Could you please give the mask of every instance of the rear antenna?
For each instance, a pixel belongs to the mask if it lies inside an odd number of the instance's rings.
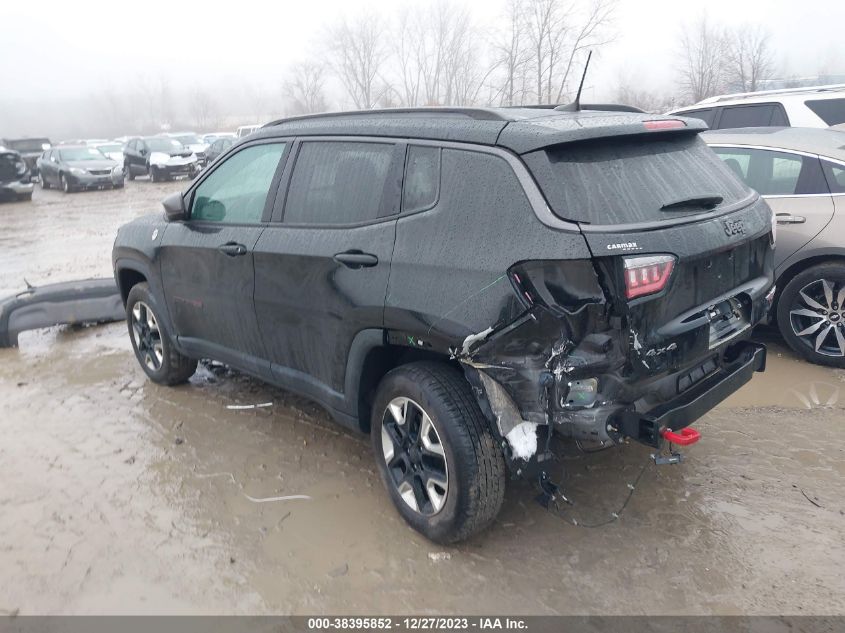
[[[580,103],[581,95],[584,83],[588,70],[592,54],[592,50],[590,50],[586,61],[577,93],[573,102],[568,104],[555,107],[555,110],[560,111],[577,112],[581,110]]]

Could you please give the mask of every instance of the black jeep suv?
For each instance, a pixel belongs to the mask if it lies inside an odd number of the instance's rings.
[[[414,109],[309,116],[272,123],[234,145],[183,193],[164,200],[165,213],[139,219],[120,228],[113,251],[114,272],[125,302],[130,339],[142,368],[153,381],[170,385],[186,382],[201,358],[212,358],[321,403],[340,424],[371,435],[376,461],[392,501],[409,524],[436,542],[464,539],[493,521],[502,502],[507,474],[543,478],[555,432],[598,449],[633,439],[654,447],[692,443],[700,436],[687,426],[765,367],[765,347],[747,341],[751,328],[765,316],[773,290],[773,214],[756,193],[744,186],[700,139],[701,121],[623,112],[571,112],[548,109]]]

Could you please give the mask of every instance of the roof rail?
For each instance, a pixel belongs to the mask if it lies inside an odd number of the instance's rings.
[[[429,107],[389,108],[366,110],[357,110],[309,114],[287,117],[266,123],[263,127],[270,127],[290,122],[315,119],[324,119],[354,117],[364,117],[375,115],[393,114],[426,117],[463,117],[477,120],[500,121],[507,121],[511,120],[501,112],[490,108],[452,107],[428,106]]]
[[[845,84],[832,84],[830,85],[811,86],[807,87],[771,90],[718,95],[704,99],[694,105],[716,103],[724,101],[761,96],[771,96],[783,94],[812,93],[845,91]]]

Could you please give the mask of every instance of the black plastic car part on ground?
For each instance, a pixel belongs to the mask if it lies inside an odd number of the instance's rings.
[[[555,433],[600,449],[632,439],[660,448],[668,431],[685,427],[764,368],[765,349],[746,343],[752,327],[766,315],[772,295],[772,211],[699,140],[702,123],[628,112],[565,112],[535,109],[421,109],[302,117],[271,124],[233,146],[184,193],[165,200],[166,216],[148,216],[120,228],[113,254],[115,273],[124,298],[141,282],[155,299],[157,335],[186,359],[211,357],[322,403],[340,423],[367,432],[375,428],[374,447],[386,485],[410,524],[435,540],[461,539],[495,515],[499,475],[489,451],[491,441],[513,474],[540,477],[552,456],[548,444]],[[426,365],[426,387],[413,393],[389,372]],[[476,507],[468,502],[470,479],[492,500]],[[480,431],[474,421],[455,431],[456,413],[487,422]],[[455,384],[455,368],[466,380]]]
[[[18,335],[24,331],[64,324],[102,323],[122,320],[125,316],[122,299],[113,279],[91,279],[79,281],[67,282],[29,288],[15,295],[0,300],[0,347],[12,347],[17,345]]]

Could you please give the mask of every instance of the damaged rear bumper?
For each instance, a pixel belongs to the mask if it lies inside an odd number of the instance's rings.
[[[98,323],[123,320],[125,316],[123,302],[115,281],[111,279],[91,279],[30,288],[16,295],[0,300],[0,348],[16,346],[19,332],[62,324]]]
[[[659,448],[663,442],[662,434],[665,429],[678,430],[691,424],[750,381],[754,373],[764,371],[766,362],[766,347],[760,344],[749,342],[742,342],[734,345],[730,350],[735,359],[732,363],[726,365],[716,373],[683,393],[675,399],[644,413],[632,410],[624,411],[617,415],[611,423],[623,435],[634,439],[647,445]]]

